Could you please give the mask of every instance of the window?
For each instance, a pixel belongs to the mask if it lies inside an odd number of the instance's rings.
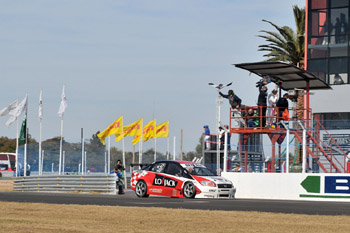
[[[312,0],[311,3],[311,9],[317,9],[326,8],[327,6],[327,0]]]
[[[3,171],[9,170],[8,169],[8,165],[2,164],[0,164],[0,170]]]
[[[316,58],[326,58],[327,56],[327,48],[326,50],[322,49],[310,49],[309,52],[309,56],[311,59]]]
[[[190,168],[188,168],[188,172],[189,171],[191,175],[200,176],[216,176],[216,174],[214,172],[207,168],[203,166],[194,166]]]
[[[164,173],[165,168],[166,164],[165,162],[158,162],[160,163],[155,163],[150,169],[151,172],[162,173]]]
[[[325,59],[319,59],[317,60],[309,60],[308,63],[308,71],[313,72],[326,72],[327,64],[327,60]]]
[[[328,35],[329,30],[330,30],[329,26],[330,26],[327,19],[327,11],[325,10],[317,10],[319,11],[315,11],[311,12],[311,21],[309,25],[310,25],[311,35],[314,36],[321,36]]]
[[[341,113],[319,113],[315,114],[319,119],[321,123],[325,128],[326,130],[345,129],[350,129],[350,112],[345,112]]]
[[[349,0],[333,0],[329,3],[331,3],[331,8],[340,7],[350,6],[349,5]]]
[[[346,58],[334,58],[330,59],[330,65],[329,63],[330,68],[329,73],[329,84],[335,85],[344,84],[348,83],[348,78],[347,69],[348,59]]]
[[[350,66],[350,31],[349,12],[350,0],[309,0],[308,32],[307,35],[309,36],[307,40],[308,45],[307,56],[307,68],[309,72],[313,73],[328,84],[333,85],[349,84]]]
[[[348,8],[337,8],[335,9],[331,9],[330,14],[330,33],[331,35],[335,35],[334,40],[331,37],[330,44],[342,44],[346,43],[347,39],[346,33],[347,35],[348,33]]]
[[[167,174],[181,177],[183,176],[183,170],[180,166],[180,165],[170,162],[169,164],[168,162],[168,168],[167,166],[166,172]]]

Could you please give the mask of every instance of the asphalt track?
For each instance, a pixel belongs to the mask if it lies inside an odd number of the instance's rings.
[[[95,205],[114,206],[153,207],[157,207],[183,209],[212,210],[233,211],[257,211],[262,212],[285,213],[316,215],[350,215],[350,203],[344,202],[328,202],[306,201],[293,201],[271,200],[245,199],[196,199],[174,198],[151,196],[148,198],[137,198],[133,191],[128,191],[123,195],[103,195],[81,194],[40,193],[28,192],[0,192],[0,201],[15,202],[38,203],[65,204]]]

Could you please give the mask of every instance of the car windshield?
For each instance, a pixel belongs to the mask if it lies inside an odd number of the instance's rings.
[[[200,166],[196,166],[192,167],[188,167],[187,169],[191,175],[200,176],[216,176],[216,174],[214,172],[207,168],[203,166],[199,167]]]

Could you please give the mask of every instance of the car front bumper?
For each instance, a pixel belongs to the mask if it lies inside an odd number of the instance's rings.
[[[203,186],[199,188],[201,192],[196,194],[195,198],[234,198],[235,196],[236,189],[234,187],[230,188],[226,188],[210,187],[205,187]]]

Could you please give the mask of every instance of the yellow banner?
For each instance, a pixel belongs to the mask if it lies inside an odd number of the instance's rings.
[[[156,130],[156,137],[168,137],[169,135],[169,121],[167,121],[159,125],[157,125]]]
[[[132,142],[134,144],[136,144],[140,140],[142,133],[143,118],[141,118],[141,119],[128,125],[124,127],[124,136],[135,136],[135,137]]]
[[[105,138],[111,135],[115,134],[117,137],[117,138],[121,136],[122,139],[123,125],[123,118],[121,115],[120,117],[104,130],[104,131],[97,134],[98,138],[100,139],[104,146],[105,144]]]
[[[156,121],[154,120],[150,121],[143,129],[143,138],[144,142],[145,142],[150,139],[152,138],[156,138],[155,137]]]

